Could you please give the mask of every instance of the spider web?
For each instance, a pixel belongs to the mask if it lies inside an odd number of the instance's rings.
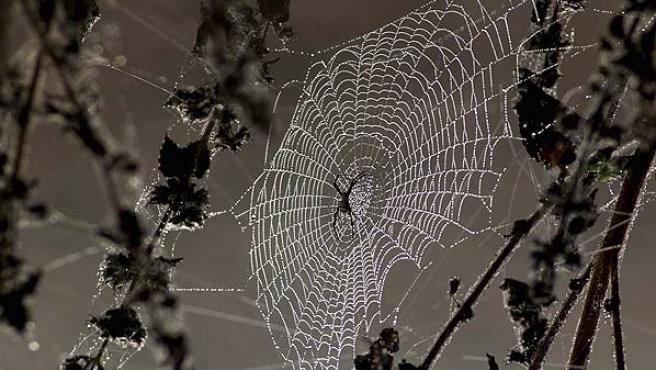
[[[431,265],[430,251],[454,247],[482,233],[497,233],[493,218],[498,185],[514,159],[498,153],[503,147],[519,143],[511,122],[517,60],[523,56],[522,43],[526,40],[528,16],[533,6],[532,1],[505,1],[488,10],[481,1],[433,1],[402,18],[344,44],[309,54],[318,59],[308,70],[304,80],[294,84],[302,88],[286,134],[251,187],[226,211],[216,212],[214,216],[230,213],[250,236],[250,281],[259,310],[275,345],[287,366],[295,369],[352,368],[358,335],[375,335],[383,325],[395,325],[403,303],[424,270]],[[403,260],[417,267],[414,281],[389,313],[383,313],[383,295],[388,275]],[[338,211],[340,197],[333,183],[344,191],[356,177],[349,200],[353,215]],[[137,350],[115,350],[116,365],[121,368]],[[243,289],[190,287],[176,291],[223,292]],[[568,59],[594,46],[588,45],[568,47]],[[83,335],[75,350],[88,346],[89,335]],[[140,208],[150,220],[157,220],[159,215]],[[165,240],[173,255],[175,235]],[[515,13],[524,27],[511,26]],[[284,49],[279,52],[305,54]]]
[[[450,248],[475,235],[492,230],[491,217],[496,189],[505,168],[494,163],[498,143],[516,140],[506,115],[515,82],[513,75],[522,40],[513,40],[507,16],[520,9],[532,6],[530,1],[511,1],[491,12],[480,2],[434,1],[394,22],[347,43],[309,68],[288,130],[260,177],[231,210],[251,234],[251,281],[255,287],[256,300],[276,346],[286,363],[295,369],[336,368],[351,366],[358,334],[375,334],[373,328],[385,323],[394,324],[404,297],[387,316],[381,310],[386,277],[398,261],[409,261],[417,267],[417,276],[429,263],[425,252],[437,248]],[[352,179],[359,178],[348,199],[353,215],[338,210],[340,197],[332,181],[344,192]]]

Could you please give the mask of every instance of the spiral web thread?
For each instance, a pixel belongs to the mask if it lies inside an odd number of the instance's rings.
[[[532,6],[530,1],[507,1],[501,10],[488,11],[480,1],[432,2],[402,18],[348,43],[328,58],[310,66],[287,133],[261,175],[231,211],[252,233],[250,260],[256,300],[276,346],[288,366],[295,369],[334,369],[352,366],[356,337],[383,323],[394,323],[402,302],[386,317],[381,312],[383,290],[387,274],[396,263],[405,259],[416,265],[419,271],[430,262],[423,257],[432,248],[450,248],[472,236],[489,230],[495,190],[504,170],[494,164],[495,147],[501,142],[514,139],[507,116],[509,92],[517,83],[512,76],[521,42],[513,42],[507,17],[516,10]],[[338,211],[340,198],[333,181],[343,193],[355,178],[349,200],[352,213]]]

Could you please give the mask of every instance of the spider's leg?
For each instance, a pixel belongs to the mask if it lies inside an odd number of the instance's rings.
[[[339,208],[338,211],[337,209],[333,215],[333,221],[332,225],[333,227],[333,231],[334,231],[336,235],[338,235],[337,231],[337,227],[338,215],[340,211],[339,212]]]
[[[341,195],[343,195],[344,194],[340,188],[339,189],[338,180],[339,179],[341,175],[337,175],[337,176],[334,180],[332,186],[333,184],[334,189]]]
[[[352,212],[349,212],[349,214],[351,225],[351,236],[354,237],[355,237],[355,233],[356,233],[355,229],[355,225],[354,216]]]
[[[357,175],[357,176],[350,180],[349,185],[349,187],[347,191],[347,194],[351,194],[350,193],[355,184],[364,177],[365,177],[367,173],[365,172],[361,172],[361,173]]]

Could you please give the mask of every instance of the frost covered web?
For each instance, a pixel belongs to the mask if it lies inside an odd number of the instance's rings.
[[[453,247],[477,234],[492,230],[491,217],[497,185],[506,165],[494,163],[498,144],[516,140],[508,118],[515,80],[512,73],[526,32],[511,33],[508,17],[522,8],[527,15],[531,1],[510,1],[492,12],[480,2],[460,1],[435,1],[390,24],[347,43],[309,67],[292,120],[279,148],[251,187],[231,210],[252,235],[250,258],[257,305],[286,364],[295,369],[351,367],[357,335],[373,335],[380,323],[394,324],[404,298],[388,316],[380,311],[386,276],[398,261],[408,260],[417,266],[417,275],[431,263],[424,258],[428,249]],[[355,178],[349,200],[353,215],[337,211],[340,197],[334,185],[344,191]]]
[[[479,234],[498,230],[492,219],[499,180],[516,158],[498,155],[501,148],[519,143],[511,122],[517,61],[525,38],[532,1],[505,1],[488,10],[481,1],[434,1],[400,19],[342,45],[315,54],[318,59],[308,70],[286,135],[252,185],[228,210],[250,235],[251,291],[273,340],[285,363],[293,369],[351,368],[359,335],[376,335],[381,325],[394,325],[413,284],[387,314],[382,313],[383,293],[388,274],[402,260],[416,265],[415,283],[422,279],[421,273],[430,265],[429,251],[454,247]],[[353,215],[338,211],[340,197],[333,183],[344,192],[355,178],[349,200]],[[135,351],[130,349],[115,352],[116,364],[121,368]],[[572,57],[593,46],[572,46],[566,57]],[[174,249],[176,235],[169,235],[165,244]],[[84,336],[78,348],[90,345]],[[158,215],[149,213],[148,218],[156,220]],[[521,24],[517,31],[510,25]]]

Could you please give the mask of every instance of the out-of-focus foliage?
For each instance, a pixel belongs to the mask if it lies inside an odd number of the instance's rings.
[[[394,359],[394,355],[399,349],[399,336],[397,331],[392,328],[386,328],[381,331],[378,339],[372,342],[369,348],[369,352],[361,355],[357,355],[354,361],[355,369],[358,370],[391,370]]]
[[[554,206],[551,211],[564,225],[553,239],[537,241],[533,254],[534,270],[530,284],[530,293],[536,302],[544,306],[549,306],[555,299],[553,291],[556,278],[556,264],[563,263],[569,267],[579,267],[580,257],[573,242],[576,236],[586,230],[594,223],[597,215],[594,206],[594,193],[588,189],[580,192],[581,197],[571,198],[569,190],[563,188],[564,179],[569,175],[570,167],[576,159],[577,145],[581,138],[579,129],[582,118],[555,97],[556,84],[561,75],[559,65],[564,51],[572,42],[565,32],[564,20],[569,12],[581,10],[586,1],[555,2],[550,0],[541,0],[536,2],[532,15],[532,33],[524,48],[526,55],[519,67],[518,97],[515,107],[519,122],[519,127],[525,148],[531,157],[542,164],[548,169],[556,172],[557,180],[543,194],[542,203]]]
[[[289,0],[258,1],[257,6],[252,6],[247,2],[236,0],[206,0],[201,9],[201,23],[197,34],[194,53],[206,63],[207,69],[215,81],[215,95],[222,104],[239,110],[239,116],[255,125],[263,128],[268,126],[271,118],[271,104],[269,86],[272,81],[269,68],[275,59],[266,59],[269,52],[266,42],[271,30],[283,43],[293,38],[293,31],[286,23],[289,17]]]
[[[125,346],[139,347],[143,344],[146,338],[146,332],[137,313],[134,309],[127,307],[121,307],[107,310],[99,316],[91,318],[89,322],[97,328],[101,332],[101,337],[120,343]]]
[[[511,362],[516,362],[528,364],[532,356],[536,345],[545,333],[549,322],[543,312],[543,307],[539,304],[535,302],[531,294],[529,285],[520,281],[512,279],[505,279],[501,287],[505,294],[505,302],[510,314],[511,319],[521,328],[521,334],[519,344],[517,348],[510,351],[507,359]]]
[[[209,195],[206,189],[197,187],[195,180],[203,178],[209,169],[210,161],[210,150],[208,146],[208,138],[204,137],[191,143],[184,147],[180,147],[167,136],[160,150],[159,163],[160,173],[167,178],[165,183],[156,184],[150,191],[149,203],[166,206],[171,214],[171,224],[192,229],[202,226],[207,216],[207,208],[209,204]]]

